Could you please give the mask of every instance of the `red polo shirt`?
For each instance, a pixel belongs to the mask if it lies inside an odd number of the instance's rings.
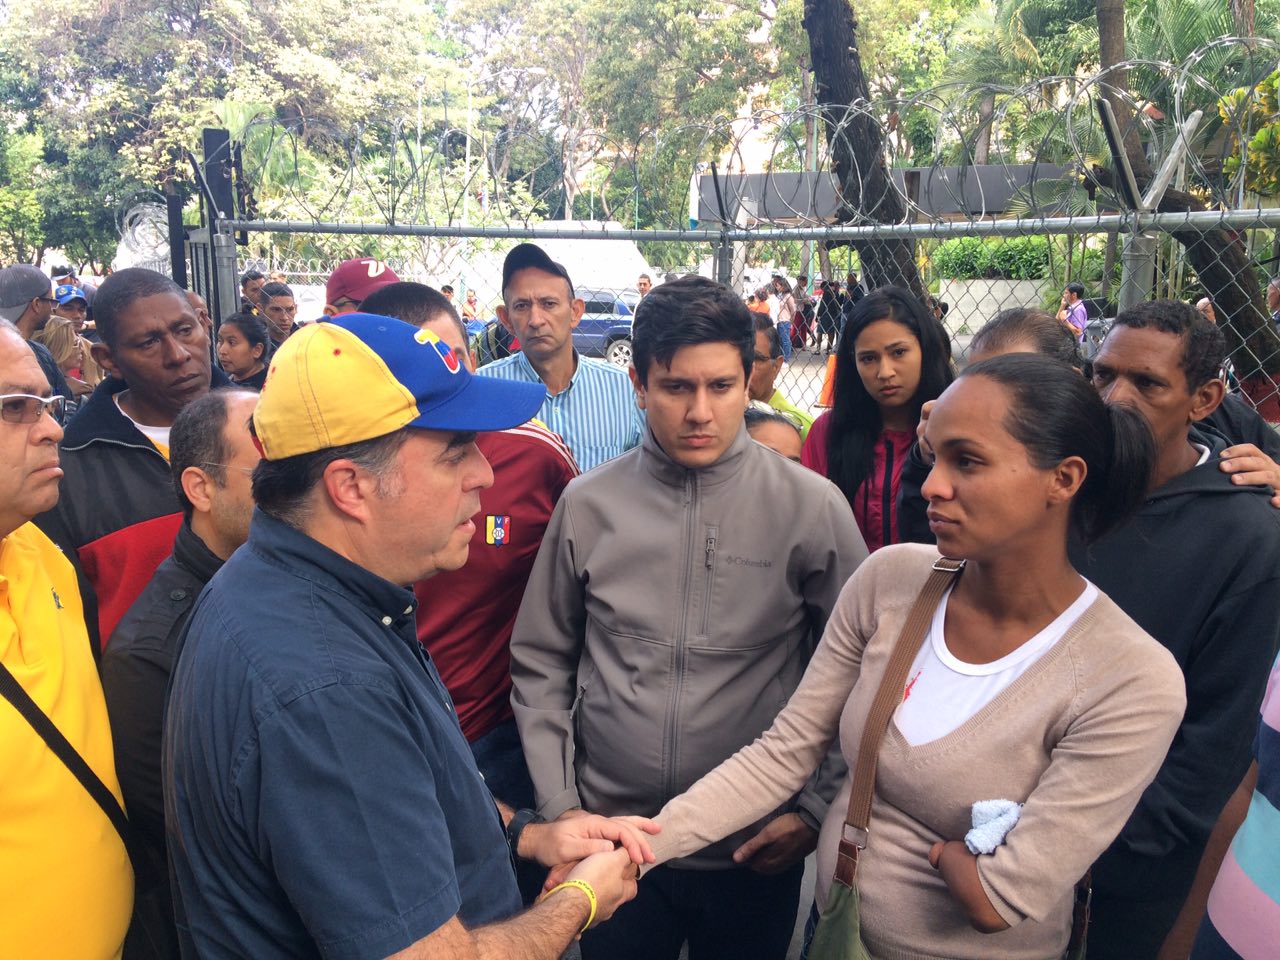
[[[481,493],[481,505],[467,563],[460,570],[442,573],[413,586],[419,605],[416,616],[418,639],[429,652],[456,707],[464,735],[471,743],[512,716],[509,642],[524,590],[550,517],[563,489],[579,472],[571,452],[558,435],[533,422],[511,430],[479,434],[477,444],[493,468],[494,485]]]

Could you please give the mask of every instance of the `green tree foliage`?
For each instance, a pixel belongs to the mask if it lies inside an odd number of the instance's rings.
[[[929,259],[929,268],[933,277],[960,280],[997,279],[1042,281],[1045,293],[1044,308],[1052,307],[1064,286],[1071,281],[1080,281],[1090,289],[1097,289],[1102,281],[1105,267],[1104,251],[1084,241],[1064,236],[1027,236],[1004,238],[965,237],[944,241],[935,248]],[[1119,277],[1113,276],[1109,280],[1114,284]]]
[[[1280,108],[1278,104],[1277,87],[1280,82],[1280,71],[1276,71],[1255,86],[1240,88],[1225,96],[1219,104],[1219,115],[1228,134],[1231,153],[1224,161],[1224,173],[1231,178],[1238,177],[1243,162],[1245,190],[1265,197],[1280,195]]]
[[[187,176],[181,150],[197,146],[201,127],[216,120],[215,105],[222,100],[267,104],[284,118],[322,118],[352,124],[392,111],[409,114],[422,80],[429,90],[439,90],[452,65],[432,48],[441,23],[436,9],[413,0],[308,0],[307,4],[278,0],[209,0],[200,4],[174,0],[146,3],[112,0],[90,6],[74,0],[50,0],[42,5],[12,6],[0,34],[0,47],[9,51],[14,64],[39,82],[39,122],[60,129],[69,145],[100,142],[121,153],[128,172],[143,183],[158,184]]]
[[[1012,280],[1033,280],[1044,279],[1050,275],[1050,243],[1046,237],[1030,236],[1026,237],[996,238],[963,237],[945,241],[936,248],[931,257],[931,266],[936,275],[953,279],[1002,278]]]
[[[38,196],[38,187],[43,175],[41,164],[43,148],[42,137],[37,133],[6,134],[0,130],[0,262],[29,262],[38,258],[46,244]]]
[[[958,26],[952,55],[946,65],[949,78],[970,84],[984,84],[1013,87],[1049,76],[1069,74],[1079,67],[1085,55],[1077,39],[1080,28],[1094,16],[1094,0],[982,0]]]
[[[771,133],[780,146],[765,162],[774,169],[804,169],[814,130],[801,114],[813,95],[802,0],[369,0],[153,0],[49,0],[39,5],[8,5],[0,30],[0,256],[29,258],[56,246],[80,263],[109,260],[120,207],[142,191],[193,195],[186,150],[198,151],[201,127],[225,125],[243,138],[260,216],[402,219],[404,209],[452,223],[595,216],[643,226],[682,222],[689,174],[695,164],[724,160],[725,147],[743,131],[732,123],[753,109],[790,113],[794,122]],[[993,91],[1056,76],[1075,84],[1099,62],[1095,0],[858,0],[858,45],[872,98],[903,103],[925,90],[949,84],[956,98],[936,97],[884,116],[889,145],[901,163],[1067,161],[1097,145],[1096,129],[1066,130],[1050,93],[1040,104],[999,102]],[[1127,55],[1175,63],[1211,37],[1235,30],[1232,0],[1127,0]],[[1209,79],[1184,91],[1214,114],[1233,89],[1257,81],[1226,55],[1204,61]],[[1249,190],[1274,191],[1280,139],[1272,124],[1250,125]],[[1029,209],[1084,210],[1094,201],[1078,183],[1065,183],[1060,198],[1026,200]],[[1280,0],[1255,0],[1258,35],[1276,34]],[[1162,102],[1158,76],[1135,71],[1130,84],[1137,95]],[[1216,116],[1204,125],[1203,140],[1220,130]]]
[[[413,117],[420,102],[428,125],[440,122],[448,81],[461,73],[442,35],[442,8],[413,0],[310,0],[305,4],[280,0],[160,0],[156,2],[52,0],[39,5],[9,5],[0,27],[0,127],[35,140],[9,139],[6,148],[27,152],[8,158],[7,193],[0,205],[0,231],[11,238],[9,254],[37,252],[41,243],[58,246],[80,262],[109,260],[118,206],[140,191],[161,189],[189,196],[191,172],[183,151],[198,149],[201,127],[218,125],[223,104],[260,104],[269,115],[302,128],[316,119],[350,130],[386,116]],[[32,159],[28,145],[39,142],[43,154]],[[35,218],[37,233],[25,222]]]
[[[46,174],[40,181],[37,192],[46,245],[64,251],[75,264],[87,264],[92,270],[111,261],[119,239],[117,215],[140,192],[138,184],[125,171],[125,161],[102,144],[83,144],[63,149],[51,132],[46,141],[44,155]]]
[[[735,116],[745,100],[773,77],[777,59],[765,26],[775,8],[676,0],[573,0],[565,3],[532,3],[513,0],[467,0],[458,10],[459,43],[475,48],[470,80],[486,101],[487,122],[514,143],[530,140],[529,128],[550,127],[556,131],[564,148],[554,161],[561,169],[564,204],[551,206],[557,213],[585,216],[591,206],[642,225],[667,219],[681,207],[693,161],[714,158],[726,140],[722,137],[704,143],[706,125]],[[645,209],[630,209],[638,172],[664,168],[672,151],[680,158],[685,174],[644,184]],[[614,175],[597,179],[598,198],[581,197],[589,164],[604,164]]]

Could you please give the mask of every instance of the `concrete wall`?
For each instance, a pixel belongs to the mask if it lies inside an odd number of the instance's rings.
[[[967,326],[967,333],[976,333],[979,328],[1001,310],[1016,307],[1040,308],[1045,293],[1051,282],[1047,280],[1008,280],[1004,279],[954,280],[945,279],[940,282],[939,299],[949,304],[950,308],[943,322],[949,334],[956,336]]]

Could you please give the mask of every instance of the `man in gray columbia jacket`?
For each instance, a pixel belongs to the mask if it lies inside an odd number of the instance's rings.
[[[768,728],[797,685],[844,583],[868,553],[845,499],[831,482],[753,442],[742,425],[755,346],[751,314],[731,290],[703,278],[686,278],[654,288],[637,309],[633,329],[635,392],[649,423],[643,444],[570,483],[552,517],[522,603],[512,641],[513,704],[542,816],[650,814]],[[674,960],[686,940],[699,958],[783,957],[793,930],[803,865],[845,772],[836,743],[819,771],[792,802],[765,820],[687,859],[654,869],[608,926],[584,934],[584,960]]]

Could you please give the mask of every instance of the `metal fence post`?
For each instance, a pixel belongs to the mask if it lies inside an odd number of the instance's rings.
[[[182,216],[182,202],[175,193],[165,193],[167,228],[169,244],[171,276],[178,285],[184,288],[188,287],[187,253],[186,249],[187,237]]]
[[[213,252],[213,282],[212,287],[213,301],[209,305],[216,326],[225,318],[239,309],[239,291],[236,246],[234,236],[225,226],[225,222],[220,223],[215,220],[211,233]]]
[[[733,243],[726,232],[722,232],[718,241],[715,268],[715,279],[726,286],[733,287]]]
[[[1121,256],[1122,274],[1117,299],[1118,310],[1122,311],[1147,299],[1150,295],[1155,283],[1155,258],[1158,241],[1152,233],[1133,233],[1126,238]]]

